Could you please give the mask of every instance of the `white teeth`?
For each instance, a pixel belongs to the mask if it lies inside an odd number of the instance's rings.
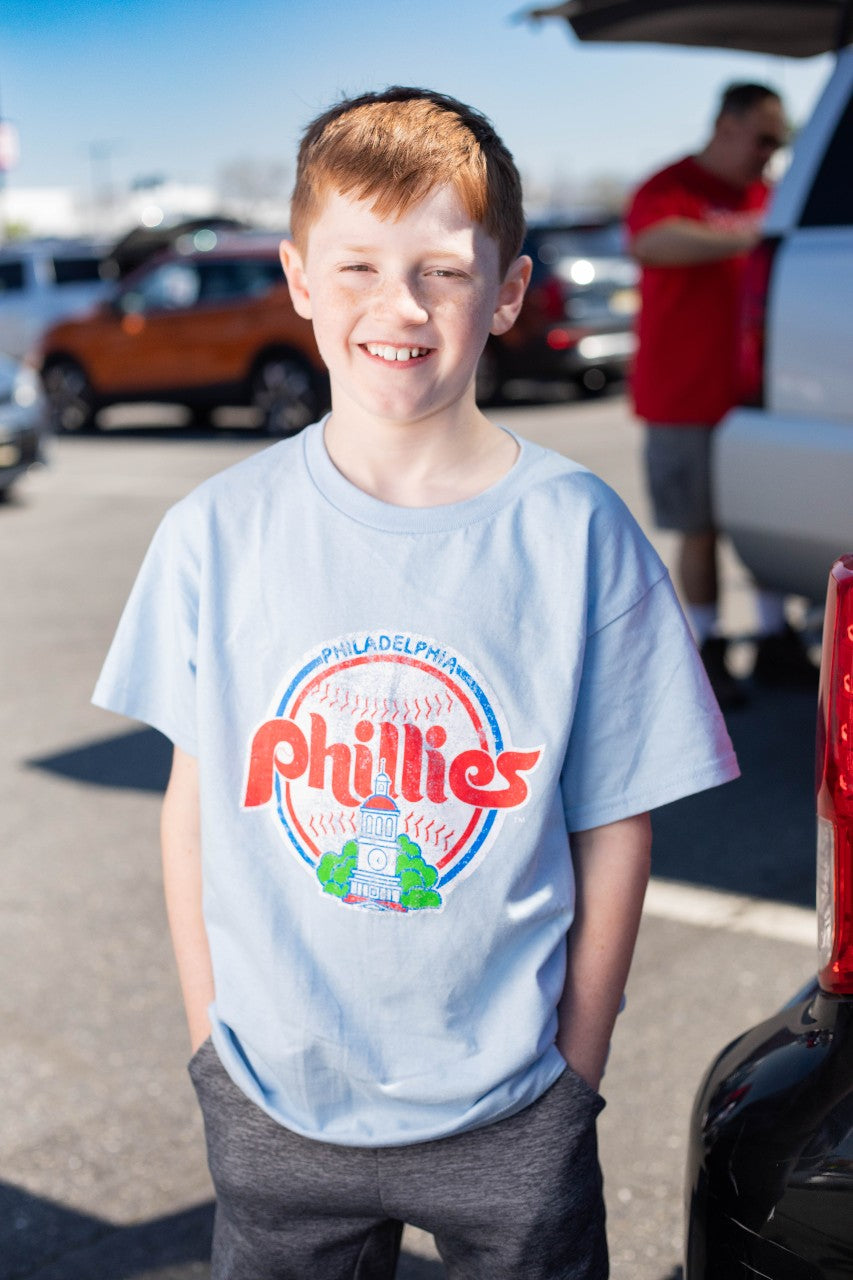
[[[403,362],[427,354],[428,349],[416,347],[408,348],[396,348],[388,345],[367,343],[365,347],[369,354],[383,359],[389,362]]]

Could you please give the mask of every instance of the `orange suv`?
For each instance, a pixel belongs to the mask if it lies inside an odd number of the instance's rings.
[[[173,250],[149,262],[125,280],[112,298],[85,314],[53,325],[41,340],[41,374],[55,429],[76,432],[94,427],[98,410],[110,404],[155,401],[186,405],[198,422],[219,405],[249,405],[256,408],[269,435],[290,435],[318,417],[328,404],[328,379],[309,323],[294,312],[278,256],[279,237],[249,233],[225,235],[204,229],[179,241]]]

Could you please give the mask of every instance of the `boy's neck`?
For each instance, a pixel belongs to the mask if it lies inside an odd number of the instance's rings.
[[[345,478],[367,494],[389,504],[405,507],[433,507],[464,501],[490,488],[508,473],[518,457],[518,445],[513,437],[490,422],[479,410],[460,416],[459,420],[429,418],[421,422],[398,423],[370,418],[348,408],[333,411],[325,425],[325,443],[330,459]]]

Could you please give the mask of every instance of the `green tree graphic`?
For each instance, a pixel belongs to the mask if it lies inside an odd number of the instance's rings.
[[[324,853],[317,867],[316,873],[325,892],[340,898],[346,897],[350,890],[350,881],[357,862],[358,850],[355,840],[348,840],[339,853],[329,852]]]
[[[399,850],[395,869],[401,885],[401,905],[410,910],[435,909],[442,905],[441,895],[434,889],[438,876],[437,869],[424,860],[420,847],[403,833],[396,838]],[[358,861],[358,847],[355,840],[348,840],[339,853],[328,851],[322,855],[315,871],[325,893],[344,899],[351,892],[351,880]]]
[[[396,863],[396,871],[401,883],[401,904],[411,910],[440,907],[442,903],[441,895],[433,888],[438,878],[437,869],[423,859],[420,847],[404,834],[400,834],[397,841],[400,850]]]

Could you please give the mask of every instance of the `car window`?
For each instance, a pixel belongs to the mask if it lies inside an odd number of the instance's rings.
[[[535,253],[541,263],[550,265],[568,257],[623,257],[626,252],[623,229],[620,223],[615,223],[602,226],[586,228],[566,228],[537,233],[535,239]]]
[[[0,295],[17,292],[23,290],[25,282],[24,263],[19,261],[8,261],[0,263]]]
[[[818,171],[801,218],[801,226],[834,226],[853,225],[853,183],[851,179],[851,157],[853,153],[853,98],[851,98],[838,125]]]
[[[84,283],[99,282],[101,279],[99,259],[91,257],[62,257],[53,259],[53,266],[55,282],[58,286]]]
[[[120,298],[121,309],[127,313],[140,313],[159,310],[179,310],[193,306],[199,297],[200,285],[199,274],[195,266],[183,263],[164,263],[135,282]]]
[[[277,259],[251,259],[202,261],[199,265],[200,285],[199,302],[210,302],[258,296],[264,293],[273,285],[283,282],[283,271]]]

